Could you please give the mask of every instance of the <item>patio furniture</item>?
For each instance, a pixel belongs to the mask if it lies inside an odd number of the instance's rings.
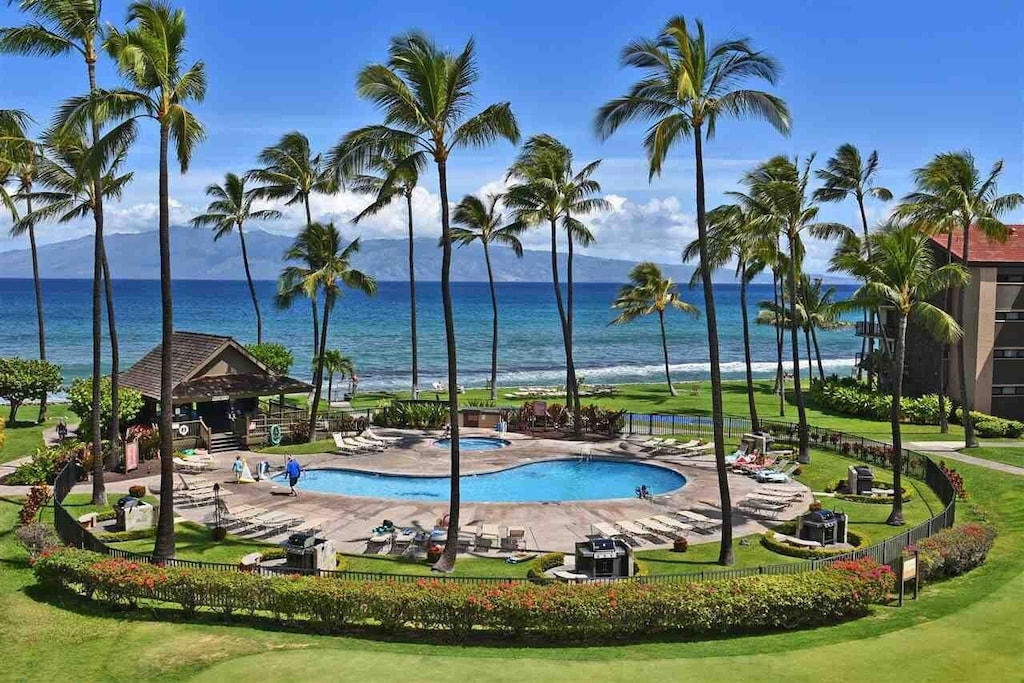
[[[615,526],[624,532],[635,537],[639,537],[654,543],[662,543],[665,541],[654,533],[629,520],[615,521]]]
[[[601,536],[614,539],[617,538],[622,540],[632,547],[640,546],[640,542],[634,537],[619,530],[613,525],[609,523],[603,523],[599,522],[592,525],[594,529],[598,531]]]
[[[501,540],[502,550],[522,551],[526,549],[525,528],[521,527],[508,527],[505,534]]]
[[[652,518],[644,518],[636,521],[637,525],[654,533],[674,539],[683,537],[679,530],[662,523]]]
[[[475,537],[475,545],[478,550],[485,550],[490,548],[500,542],[500,535],[499,526],[492,524],[482,524],[477,527]]]
[[[688,532],[694,529],[694,525],[681,522],[666,515],[656,515],[651,518],[665,525],[683,532]]]

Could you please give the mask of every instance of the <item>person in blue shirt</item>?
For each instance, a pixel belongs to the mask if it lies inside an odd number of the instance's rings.
[[[296,459],[288,455],[285,470],[289,479],[290,491],[290,496],[298,496],[296,489],[297,484],[303,470]]]

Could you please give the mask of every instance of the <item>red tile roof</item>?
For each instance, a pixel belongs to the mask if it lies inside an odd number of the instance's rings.
[[[999,242],[988,238],[979,230],[971,229],[970,258],[970,264],[1001,263],[1019,263],[1024,264],[1024,225],[1007,225],[1009,233],[1005,242]],[[953,233],[952,248],[953,255],[958,259],[962,257],[963,245],[963,236],[961,232]],[[944,252],[947,244],[948,235],[944,234],[939,234],[930,237]]]

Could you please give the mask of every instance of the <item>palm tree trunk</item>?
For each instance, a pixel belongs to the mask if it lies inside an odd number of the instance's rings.
[[[497,399],[497,388],[496,384],[498,353],[498,307],[495,284],[493,276],[492,266],[489,254],[489,245],[485,238],[482,243],[489,283],[492,307],[492,338],[491,361],[490,388],[490,397],[492,401]]]
[[[449,515],[446,543],[442,555],[432,567],[438,571],[449,572],[454,569],[457,551],[460,509],[460,461],[458,397],[457,389],[458,377],[456,336],[451,288],[451,273],[452,251],[446,169],[446,161],[440,158],[437,162],[439,189],[441,204],[442,244],[443,249],[441,283],[448,365],[448,389],[450,432],[450,492]]]
[[[801,384],[799,342],[797,319],[796,296],[796,282],[797,278],[796,261],[796,236],[791,230],[788,235],[789,243],[789,278],[788,287],[790,314],[791,343],[792,347],[794,392],[798,413],[798,462],[805,464],[810,463],[809,439],[804,401]]]
[[[812,326],[810,330],[816,358],[819,375],[819,379],[823,382],[825,381],[825,376],[818,339],[816,333],[816,328]]]
[[[557,262],[557,224],[555,218],[550,218],[551,236],[551,257],[552,273],[555,297],[562,331],[564,349],[566,361],[566,409],[572,409],[572,377],[571,373],[572,359],[566,312],[563,301]],[[574,422],[579,422],[579,415],[574,415]]]
[[[868,242],[869,231],[863,197],[859,192],[856,197],[860,214],[865,247],[867,251],[867,256],[870,261],[870,246]],[[862,359],[871,355],[874,349],[874,338],[869,332],[862,340]],[[866,323],[873,323],[877,318],[880,325],[881,321],[876,310],[872,309],[871,311],[865,311],[864,319]],[[869,388],[873,385],[873,372],[869,369],[867,373],[867,383]],[[857,379],[860,380],[862,375],[860,366],[858,364],[857,373]],[[867,356],[864,355],[865,345],[867,350]]]
[[[892,435],[893,457],[892,463],[893,469],[893,485],[894,493],[892,510],[887,520],[890,525],[904,525],[901,478],[902,474],[902,442],[900,416],[904,365],[905,361],[905,344],[907,324],[907,316],[901,312],[897,312],[897,326],[891,383],[892,383],[892,398],[890,410],[890,416]]]
[[[578,437],[582,435],[583,423],[578,383],[575,368],[573,348],[574,302],[574,278],[573,274],[574,256],[574,242],[572,234],[567,229],[567,302],[566,325],[568,357],[567,367],[570,380],[567,384],[567,392],[571,384],[571,390],[572,408],[574,416],[573,427],[574,435]],[[568,210],[565,218],[569,217]]]
[[[26,189],[27,193],[25,199],[28,222],[28,232],[30,244],[37,318],[37,323],[39,354],[39,360],[46,361],[45,325],[41,280],[39,273],[38,253],[35,236],[34,223],[32,219],[31,184]],[[45,422],[47,410],[47,392],[43,391],[39,398],[39,410],[37,423],[41,424]]]
[[[731,565],[735,562],[732,544],[732,515],[728,473],[725,460],[724,427],[724,418],[717,321],[714,299],[712,276],[707,246],[707,234],[704,173],[702,149],[702,128],[698,123],[693,130],[695,145],[697,221],[701,279],[704,294],[711,381],[714,449],[723,524],[718,562],[722,565]]]
[[[333,296],[325,292],[324,299],[322,324],[320,330],[321,336],[319,346],[320,352],[316,357],[316,366],[314,374],[314,392],[310,412],[310,423],[308,441],[312,444],[316,439],[316,426],[322,392],[322,383],[326,349],[328,328],[330,312],[333,307]]]
[[[949,429],[948,418],[948,411],[946,407],[946,397],[949,383],[947,379],[950,345],[944,342],[941,347],[939,369],[938,404],[940,433],[948,433]],[[946,264],[950,265],[952,261],[952,249],[953,233],[950,229],[947,234],[946,257]],[[945,290],[945,312],[951,313],[953,306],[953,288],[951,287]]]
[[[962,422],[965,434],[965,446],[970,449],[979,445],[974,433],[974,426],[970,414],[973,410],[973,401],[971,397],[974,387],[974,378],[972,378],[972,391],[968,392],[966,377],[966,358],[964,342],[962,338],[957,344],[958,354],[958,366],[962,412]],[[962,285],[959,289],[959,308],[957,318],[958,323],[963,329],[964,321],[964,315],[966,308],[966,287]],[[969,264],[969,247],[970,225],[969,220],[963,227],[964,238],[962,259],[965,267]]]
[[[804,326],[805,348],[807,356],[808,380],[809,385],[813,380],[813,375],[812,348],[810,336],[810,329],[808,326]]]
[[[172,439],[173,407],[172,385],[173,353],[172,343],[173,327],[173,309],[170,252],[168,155],[169,126],[161,120],[159,150],[159,237],[162,323],[161,338],[160,419],[160,455],[161,463],[159,516],[154,551],[154,556],[161,559],[171,558],[175,555],[173,443]]]
[[[120,440],[119,391],[119,344],[117,334],[112,280],[104,246],[101,266],[102,267],[105,290],[105,299],[107,314],[108,329],[111,351],[111,420],[110,429],[111,451],[108,463],[110,467],[115,468],[120,464]]]
[[[258,299],[252,277],[247,254],[247,249],[242,222],[237,223],[237,231],[239,236],[244,268],[257,322],[257,344],[263,344],[263,327],[261,314]]]
[[[94,262],[92,292],[92,345],[91,426],[92,436],[91,449],[93,460],[92,483],[92,505],[106,505],[107,501],[105,487],[102,452],[101,419],[101,339],[102,329],[101,306],[101,288],[102,264],[105,254],[103,239],[104,224],[102,182],[102,173],[97,168],[93,174]],[[95,57],[90,43],[86,57],[90,96],[95,96],[97,89],[95,71]],[[100,124],[95,116],[90,116],[92,146],[96,147],[100,138]],[[172,482],[168,487],[168,500],[171,497]],[[172,464],[168,454],[168,465]]]
[[[319,342],[319,329],[317,303],[317,298],[315,295],[311,300],[312,331],[313,347],[313,358],[318,359],[320,351]],[[308,194],[304,198],[304,205],[307,221],[307,227],[312,226],[311,212]]]
[[[779,398],[779,417],[785,416],[785,377],[783,361],[784,339],[784,330],[779,312],[784,310],[785,302],[783,278],[782,273],[773,268],[773,285],[775,300],[775,321],[777,356],[777,391]]]
[[[329,370],[328,373],[328,407],[332,399],[333,387],[333,377],[334,373],[333,370]]]
[[[664,364],[668,389],[671,396],[676,396],[677,393],[671,382],[669,357],[664,319],[664,310],[659,310],[658,312],[663,352]]]
[[[748,284],[744,264],[741,263],[739,269],[741,277],[740,286],[740,301],[742,320],[745,366],[749,414],[752,430],[756,431],[759,427],[759,421],[756,404],[752,371],[752,360],[749,327],[749,314],[747,306],[747,288]]]
[[[414,400],[418,398],[419,388],[417,325],[417,307],[414,250],[414,234],[412,196],[411,190],[405,193],[407,208],[408,236],[409,246],[408,252],[409,270],[410,304],[411,367],[412,377],[412,396]]]

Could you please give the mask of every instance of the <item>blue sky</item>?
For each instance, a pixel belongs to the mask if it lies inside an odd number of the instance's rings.
[[[643,127],[634,125],[601,144],[592,133],[592,116],[602,102],[623,92],[636,74],[618,67],[619,49],[632,38],[654,35],[669,16],[695,7],[712,37],[746,36],[781,63],[784,75],[774,91],[789,103],[794,121],[792,135],[785,139],[760,122],[726,122],[706,149],[710,207],[716,204],[748,166],[772,155],[817,153],[821,162],[843,141],[879,151],[883,167],[879,180],[900,196],[909,189],[909,172],[938,151],[968,148],[985,168],[1001,157],[1006,163],[1001,190],[1016,191],[1022,188],[1022,56],[1020,33],[1024,8],[1011,1],[851,2],[800,0],[780,3],[554,2],[341,3],[306,0],[177,0],[188,18],[190,54],[205,61],[210,81],[208,99],[195,109],[208,128],[209,138],[197,151],[189,175],[172,177],[173,218],[181,223],[205,205],[202,188],[228,171],[242,172],[252,165],[257,152],[288,130],[301,129],[323,150],[348,129],[378,120],[374,109],[354,96],[354,77],[361,65],[385,59],[388,38],[411,27],[426,31],[445,47],[458,50],[471,35],[478,41],[479,104],[510,100],[524,134],[549,132],[573,147],[579,160],[605,159],[598,177],[616,210],[592,219],[599,241],[591,254],[676,262],[682,244],[695,234],[691,147],[680,147],[661,178],[649,184],[640,142]],[[84,91],[84,65],[78,60],[0,57],[0,107],[25,108],[41,123],[63,97]],[[112,231],[141,231],[155,228],[155,144],[150,131],[130,153],[136,180],[119,206],[111,207]],[[451,162],[451,196],[497,187],[516,149],[504,142],[482,151],[462,152]],[[436,179],[428,174],[416,199],[423,235],[437,234]],[[318,215],[343,221],[362,208],[363,198],[344,195],[316,202]],[[402,222],[398,210],[351,231],[367,237],[401,237]],[[41,227],[41,242],[51,242],[88,233],[88,224]],[[122,24],[127,2],[105,0],[105,20]],[[856,208],[842,204],[823,211],[829,219],[853,222]],[[0,26],[18,25],[24,19],[4,3],[0,8]],[[302,223],[296,215],[266,228],[289,234]],[[24,246],[6,237],[6,218],[0,218],[0,251]],[[117,75],[105,63],[99,72],[102,85],[117,85]],[[812,269],[824,263],[828,249],[818,245],[811,252]]]

